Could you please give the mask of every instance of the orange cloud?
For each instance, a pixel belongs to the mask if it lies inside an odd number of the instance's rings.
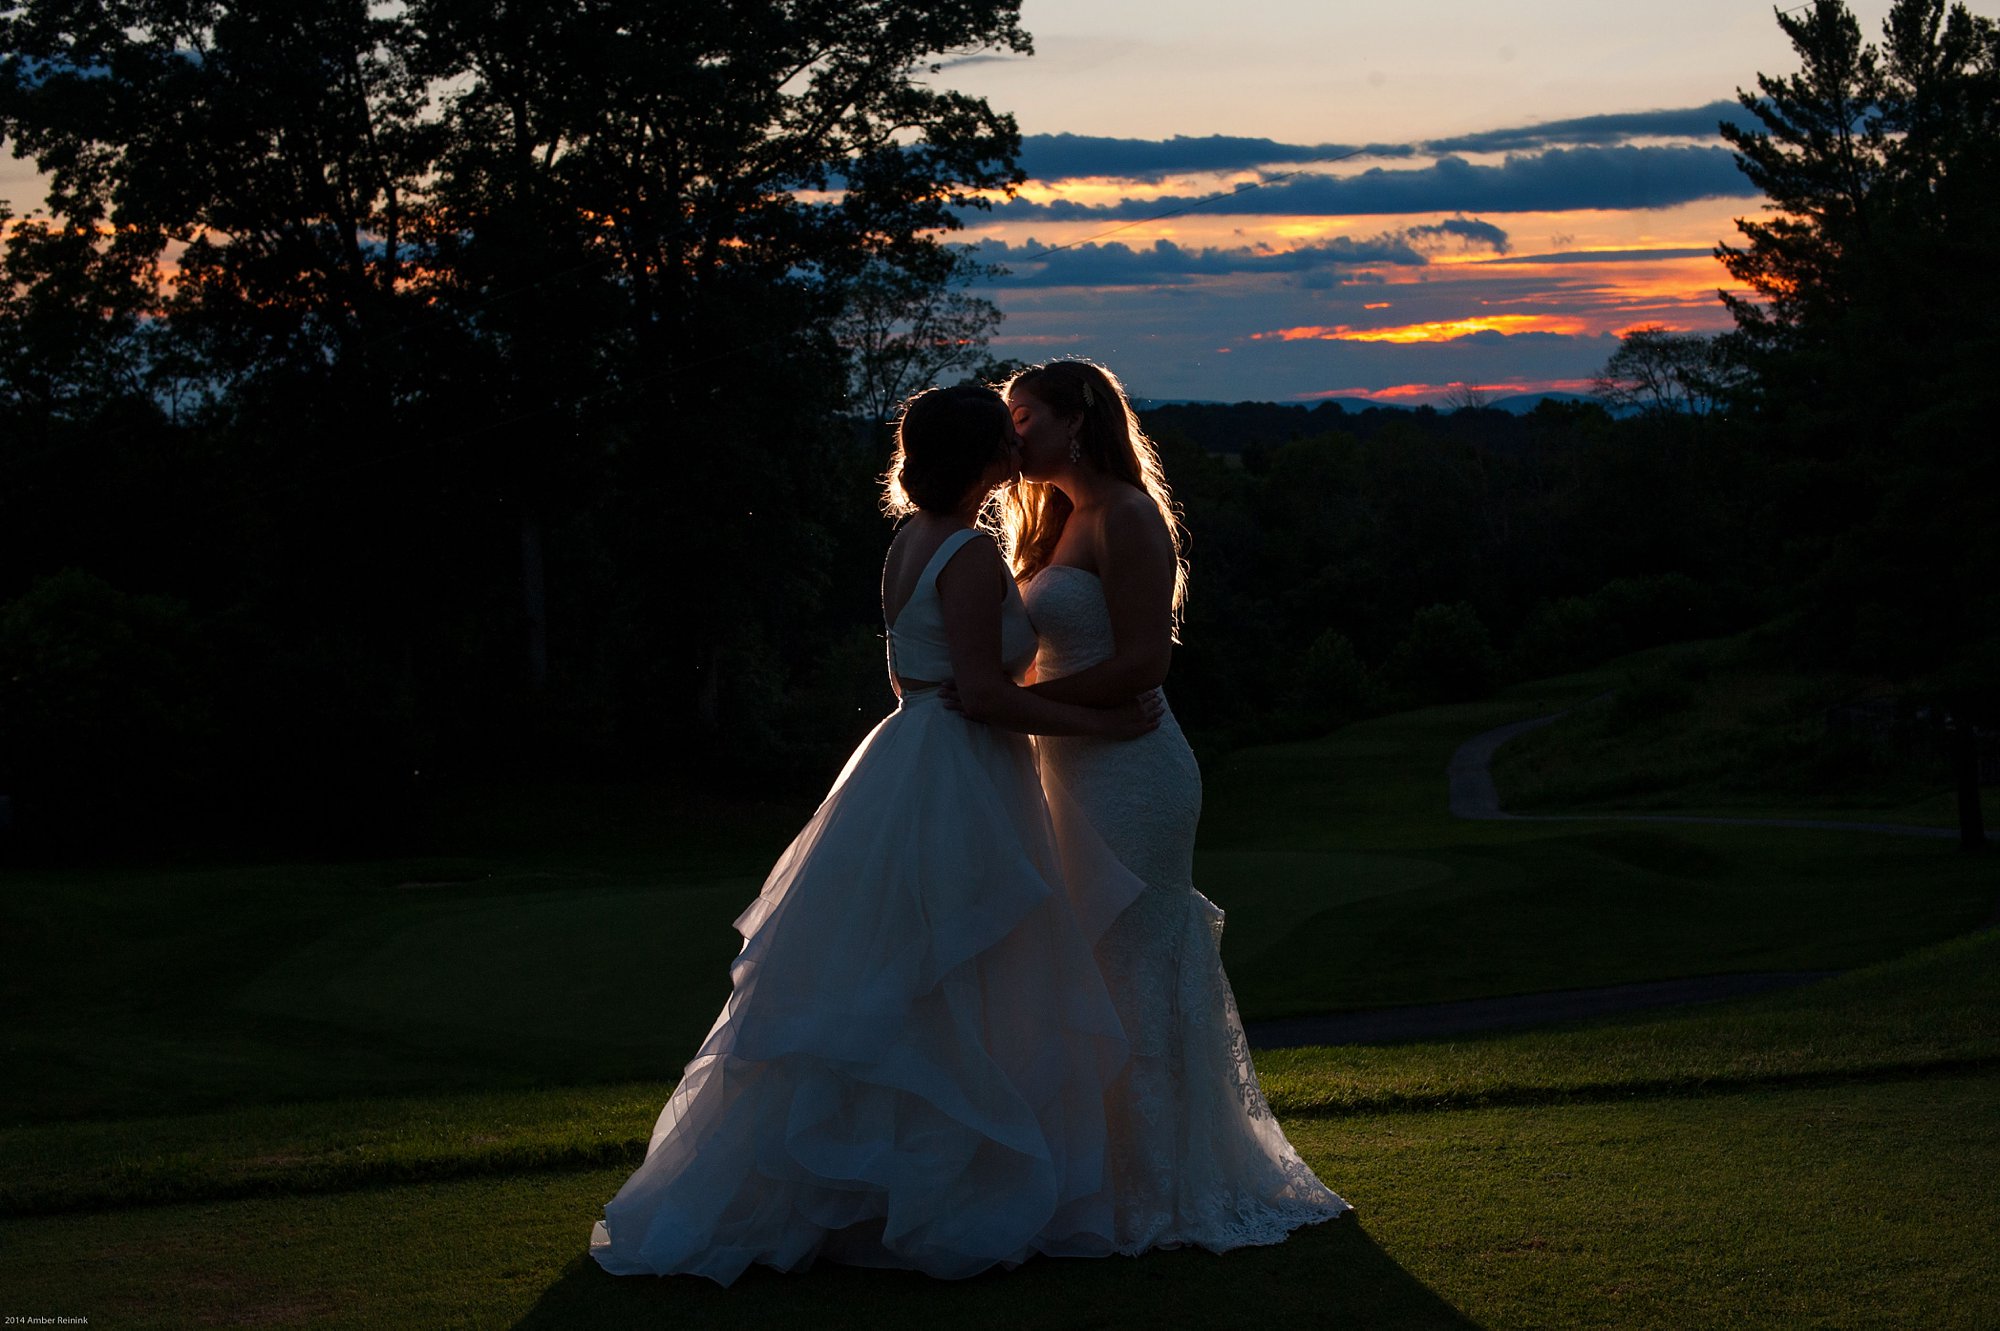
[[[1540,332],[1576,334],[1588,331],[1587,321],[1569,315],[1481,315],[1458,319],[1380,328],[1361,329],[1346,325],[1327,326],[1315,325],[1294,327],[1250,335],[1253,340],[1328,340],[1402,343],[1443,342],[1476,333],[1489,331],[1505,333]]]
[[[1373,388],[1354,387],[1323,390],[1295,395],[1295,400],[1308,401],[1338,398],[1358,398],[1396,405],[1406,405],[1428,401],[1440,402],[1472,392],[1488,399],[1524,394],[1563,392],[1585,394],[1592,392],[1595,381],[1588,379],[1520,379],[1501,382],[1461,383],[1411,383]]]
[[[1034,178],[1020,184],[1010,196],[1005,190],[974,191],[972,197],[981,197],[997,205],[1013,198],[1032,204],[1066,202],[1088,207],[1109,207],[1124,202],[1138,202],[1223,192],[1258,182],[1262,177],[1255,171],[1236,171],[1214,174],[1185,174],[1149,181],[1112,176],[1073,176],[1054,182]],[[1097,229],[1116,224],[1121,219],[1108,217],[1078,219],[1080,224]]]
[[[1307,340],[1330,340],[1338,337],[1346,330],[1346,326],[1332,326],[1310,325],[1250,334],[1250,340],[1275,340],[1284,341]]]
[[[1075,242],[1122,225],[1118,238],[1136,246],[1170,235],[1180,243],[1196,247],[1236,247],[1262,239],[1293,244],[1345,235],[1362,237],[1436,223],[1449,214],[1437,212],[1330,217],[1322,215],[1209,213],[1198,209],[1169,219],[1135,226],[1099,217],[1023,219],[991,214],[969,214],[965,230],[955,240],[1001,239],[1019,244],[1031,236],[1045,244]],[[1674,247],[1708,247],[1735,234],[1734,219],[1745,212],[1742,199],[1705,200],[1661,210],[1481,213],[1482,218],[1504,227],[1513,242],[1516,262],[1553,251],[1609,251]],[[1432,256],[1432,272],[1492,260],[1483,252],[1461,254],[1448,250]],[[1054,190],[1037,197],[1033,185],[1024,187],[1024,197],[1045,201],[1062,196]]]

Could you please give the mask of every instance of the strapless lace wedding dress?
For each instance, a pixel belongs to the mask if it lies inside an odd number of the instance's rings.
[[[1279,1242],[1296,1227],[1338,1216],[1348,1205],[1315,1177],[1283,1135],[1260,1089],[1219,951],[1224,914],[1192,885],[1192,853],[1201,800],[1200,770],[1171,711],[1156,731],[1130,742],[1043,736],[1035,742],[1063,866],[1079,918],[1100,921],[1095,950],[1133,1054],[1109,1101],[1110,1167],[1116,1246],[1124,1252],[1191,1244],[1215,1250]],[[1087,570],[1061,565],[1046,567],[1029,582],[1024,598],[1039,641],[1036,677],[1046,679],[1074,673],[1109,658],[1114,646],[1108,610],[1098,578]]]
[[[1112,1205],[1106,1194],[1106,1102],[1127,1046],[1089,945],[1061,889],[1050,825],[1028,741],[947,711],[934,689],[913,693],[866,738],[735,927],[744,935],[730,998],[656,1123],[645,1161],[609,1203],[591,1238],[591,1255],[612,1273],[696,1273],[728,1285],[753,1262],[793,1271],[819,1258],[960,1277],[1042,1253],[1098,1255],[1114,1250]],[[960,531],[941,545],[890,632],[891,668],[905,678],[945,679],[950,671],[935,574],[974,533]],[[1033,656],[1033,635],[1012,585],[1002,611],[1003,649],[1017,671]]]

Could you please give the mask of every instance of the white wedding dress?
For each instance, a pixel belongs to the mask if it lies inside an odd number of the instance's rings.
[[[1293,1228],[1338,1216],[1349,1207],[1317,1179],[1285,1138],[1259,1087],[1219,950],[1224,914],[1192,885],[1192,854],[1201,801],[1200,770],[1171,711],[1156,731],[1126,743],[1083,737],[1040,737],[1035,743],[1061,858],[1082,918],[1098,920],[1096,952],[1131,1048],[1131,1060],[1112,1092],[1109,1127],[1116,1249],[1125,1252],[1192,1244],[1218,1251],[1281,1241]],[[1108,606],[1095,573],[1054,564],[1039,571],[1026,588],[1026,606],[1039,639],[1038,680],[1072,674],[1111,657],[1113,642]]]
[[[963,719],[929,690],[910,694],[863,742],[736,925],[745,940],[732,968],[733,993],[656,1123],[646,1159],[609,1203],[591,1238],[591,1255],[611,1273],[696,1273],[728,1285],[753,1262],[794,1271],[820,1258],[961,1277],[1041,1253],[1097,1255],[1113,1250],[1113,1208],[1107,1192],[1105,1100],[1128,1055],[1125,1040],[1090,949],[1061,887],[1048,818],[1028,741]],[[936,573],[976,532],[950,536],[931,560],[889,634],[890,669],[905,679],[949,677]],[[1033,633],[1011,584],[1003,614],[1003,649],[1017,671],[1033,657]]]

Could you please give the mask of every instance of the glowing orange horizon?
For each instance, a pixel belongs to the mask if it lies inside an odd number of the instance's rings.
[[[1208,212],[1198,209],[1155,220],[1113,216],[1011,217],[1004,213],[970,214],[954,239],[973,243],[986,238],[1018,244],[1032,238],[1043,244],[1076,244],[1117,228],[1102,240],[1139,248],[1166,237],[1194,247],[1240,248],[1257,237],[1283,238],[1297,244],[1346,236],[1363,239],[1433,224],[1462,213],[1448,208],[1388,213],[1328,214]],[[1553,253],[1585,254],[1654,249],[1707,249],[1735,235],[1735,220],[1746,213],[1741,199],[1709,199],[1653,210],[1476,211],[1476,218],[1504,228],[1513,251],[1502,255],[1477,246],[1463,252],[1449,245],[1429,256],[1434,269],[1476,266],[1536,267],[1536,258]],[[1590,266],[1586,260],[1569,259],[1568,264]],[[1653,261],[1678,264],[1688,259]],[[991,201],[1004,201],[997,191]]]
[[[1354,398],[1395,403],[1433,398],[1440,399],[1456,394],[1472,393],[1490,397],[1494,396],[1557,392],[1588,394],[1593,390],[1596,381],[1589,379],[1519,379],[1491,382],[1411,383],[1372,388],[1356,387],[1313,391],[1294,395],[1294,401],[1316,401],[1343,398]]]
[[[1348,325],[1307,325],[1250,334],[1251,340],[1326,340],[1399,343],[1444,342],[1482,332],[1518,333],[1537,332],[1575,334],[1589,331],[1585,321],[1570,315],[1479,315],[1464,318],[1379,328],[1358,328]]]

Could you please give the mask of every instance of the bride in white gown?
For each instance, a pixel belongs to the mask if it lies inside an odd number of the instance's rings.
[[[613,1274],[697,1273],[729,1285],[753,1262],[794,1271],[820,1258],[961,1277],[1040,1253],[1104,1254],[1116,1246],[1106,1175],[1105,1099],[1128,1054],[1122,1031],[1060,878],[1045,805],[1024,731],[1134,739],[1158,723],[1156,701],[1104,708],[1046,700],[1017,687],[1005,671],[1026,668],[1036,645],[1017,590],[992,539],[971,526],[988,494],[1015,474],[1015,439],[1004,402],[989,389],[921,393],[905,409],[890,477],[891,507],[914,513],[890,547],[883,582],[889,665],[901,705],[864,740],[742,917],[731,996],[659,1118],[644,1162],[608,1204],[591,1237],[591,1255]],[[943,707],[937,685],[953,679],[966,716]]]
[[[1215,1250],[1281,1241],[1293,1228],[1339,1215],[1348,1205],[1316,1178],[1284,1137],[1259,1087],[1219,951],[1223,914],[1192,885],[1192,854],[1202,790],[1195,758],[1169,709],[1157,730],[1129,743],[1084,736],[1041,738],[1036,746],[1060,853],[1084,919],[1115,913],[1095,947],[1133,1057],[1112,1091],[1109,1126],[1116,1249],[1126,1252],[1191,1243]],[[1022,371],[1005,388],[1022,447],[1022,480],[1006,496],[1006,532],[1039,643],[1033,690],[1047,699],[1092,705],[1157,689],[1165,678],[1186,584],[1176,522],[1157,457],[1113,376],[1087,361],[1057,361]]]

